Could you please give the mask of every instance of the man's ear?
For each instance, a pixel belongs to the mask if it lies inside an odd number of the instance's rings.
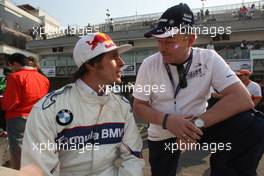
[[[85,64],[84,67],[86,71],[87,72],[91,72],[89,71],[95,70],[95,66],[90,64]]]
[[[190,34],[189,37],[189,47],[192,47],[193,45],[196,41],[196,35],[194,34]]]
[[[15,70],[19,70],[23,67],[18,63],[16,62],[12,62],[14,63],[10,64],[14,69],[15,67]]]
[[[14,61],[13,66],[22,67],[22,65],[20,63],[16,62],[15,63]]]

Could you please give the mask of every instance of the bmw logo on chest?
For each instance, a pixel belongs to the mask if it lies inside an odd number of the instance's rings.
[[[62,109],[64,110],[60,110],[57,114],[56,117],[56,121],[59,125],[64,126],[65,126],[71,123],[73,119],[73,115],[71,111],[66,109]]]

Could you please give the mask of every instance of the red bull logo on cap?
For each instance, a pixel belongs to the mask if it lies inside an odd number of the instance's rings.
[[[111,39],[107,34],[101,33],[97,33],[92,41],[87,41],[86,43],[90,45],[91,46],[91,50],[94,50],[97,46],[100,43],[104,44],[105,48],[109,48],[115,46],[115,45]]]

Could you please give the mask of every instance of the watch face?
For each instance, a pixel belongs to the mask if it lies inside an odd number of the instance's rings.
[[[194,124],[199,128],[200,128],[204,127],[204,121],[201,119],[199,118],[195,120]]]

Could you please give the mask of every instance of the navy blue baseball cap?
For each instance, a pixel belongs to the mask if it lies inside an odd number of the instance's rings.
[[[154,29],[144,34],[145,37],[147,38],[151,37],[164,38],[170,37],[178,32],[175,30],[179,29],[178,30],[184,27],[192,27],[194,23],[194,17],[193,13],[187,4],[183,3],[181,3],[179,4],[169,8],[163,13],[158,21],[157,27]]]

